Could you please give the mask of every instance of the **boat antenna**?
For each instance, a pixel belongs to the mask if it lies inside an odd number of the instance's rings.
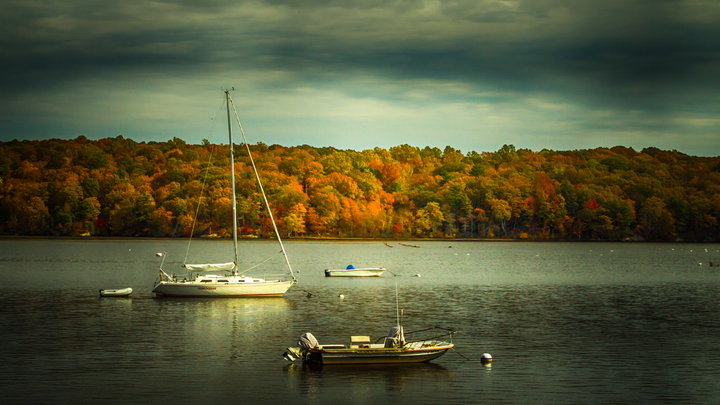
[[[246,137],[244,129],[240,120],[239,115],[232,100],[227,91],[226,92],[228,99],[228,109],[230,104],[231,104],[246,148],[256,179],[258,186],[260,190],[269,216],[278,242],[289,270],[291,274],[293,281],[297,281],[283,244],[267,198],[255,163]],[[236,243],[236,250],[237,248],[237,241]]]
[[[401,318],[399,304],[399,300],[398,287],[397,280],[395,280],[395,285],[396,305],[396,311],[397,321],[398,327],[401,327]]]
[[[396,306],[397,316],[397,327],[400,341],[403,346],[405,344],[405,340],[404,331],[402,325],[402,316],[403,312],[399,306],[399,301],[398,284],[396,279],[395,281]]]
[[[239,261],[237,229],[237,211],[236,196],[235,173],[234,147],[231,128],[230,108],[231,100],[229,93],[230,90],[225,90],[227,115],[228,131],[230,155],[231,176],[232,198],[232,204],[233,218],[232,229],[235,260],[234,258],[235,266],[233,267],[232,274],[237,276],[237,269]]]

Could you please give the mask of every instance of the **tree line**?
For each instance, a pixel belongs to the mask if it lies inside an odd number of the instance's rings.
[[[358,151],[326,147],[265,145],[250,145],[280,232],[286,237],[436,238],[503,238],[539,240],[578,240],[719,241],[720,235],[720,157],[699,157],[648,147],[639,152],[626,147],[565,151],[543,150],[537,152],[506,145],[494,152],[462,152],[451,147],[439,148],[404,145]],[[92,141],[82,136],[72,140],[13,141],[0,143],[0,234],[11,235],[180,237],[189,235],[227,237],[232,232],[228,145],[214,145],[206,140],[195,146],[177,138],[164,142],[139,142],[120,136]],[[265,211],[244,146],[236,145],[235,156],[239,235],[247,237],[268,237],[273,229]]]

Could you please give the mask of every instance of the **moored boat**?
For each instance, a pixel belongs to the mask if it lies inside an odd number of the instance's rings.
[[[102,297],[127,297],[132,294],[133,290],[134,289],[127,287],[129,288],[115,289],[105,289],[99,290],[99,295]]]
[[[453,331],[446,331],[444,335],[449,337],[449,341],[440,339],[440,336],[423,340],[405,341],[402,326],[392,327],[387,336],[381,338],[373,344],[370,340],[370,336],[351,336],[349,344],[329,344],[321,345],[311,333],[306,333],[300,336],[297,347],[288,348],[283,356],[287,360],[292,362],[299,359],[305,363],[318,364],[378,364],[427,362],[441,356],[455,346],[451,341]]]
[[[417,363],[430,361],[442,355],[455,346],[452,342],[453,330],[437,327],[429,328],[407,333],[410,337],[431,331],[442,330],[441,334],[423,338],[406,339],[404,331],[396,283],[396,291],[397,325],[391,328],[388,334],[372,342],[370,336],[363,335],[351,336],[348,344],[327,344],[321,345],[312,333],[306,332],[298,338],[298,346],[287,348],[282,357],[291,362],[298,360],[311,364],[375,364],[398,363]]]
[[[161,252],[157,254],[163,257],[160,267],[159,279],[153,290],[157,296],[184,297],[275,297],[284,295],[296,280],[279,233],[256,166],[236,110],[228,91],[224,91],[227,110],[230,166],[230,172],[232,215],[232,229],[234,252],[234,261],[218,263],[188,264],[183,265],[188,272],[186,276],[181,279],[174,275],[169,274],[162,268],[166,257]],[[253,277],[243,274],[238,267],[239,259],[237,225],[237,211],[234,154],[230,110],[232,106],[255,177],[256,183],[263,198],[268,216],[273,226],[278,243],[291,277],[274,277],[269,279]],[[250,268],[257,267],[260,263]]]
[[[386,269],[382,267],[377,267],[355,268],[352,264],[343,269],[325,269],[324,272],[326,277],[378,277],[382,276]]]

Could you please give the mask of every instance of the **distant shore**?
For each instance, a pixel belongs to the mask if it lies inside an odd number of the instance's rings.
[[[282,239],[285,241],[374,241],[392,243],[406,242],[437,241],[446,241],[461,242],[465,241],[478,242],[502,242],[527,241],[529,240],[505,238],[492,239],[486,238],[395,238],[391,239],[385,238],[320,237],[319,237],[290,237]],[[40,235],[0,235],[0,239],[46,239],[69,240],[177,240],[186,240],[190,237],[168,237],[134,236],[62,236]],[[245,237],[239,237],[238,241],[271,241],[275,238]],[[200,236],[196,236],[192,239],[211,240],[224,240],[229,241],[233,238],[209,238]]]
[[[655,241],[633,240],[563,240],[496,238],[369,238],[329,237],[309,237],[297,237],[283,238],[283,241],[307,241],[330,242],[383,242],[387,244],[395,243],[400,244],[404,242],[469,242],[527,242],[550,243],[556,242],[569,243],[682,243],[692,244],[703,243],[713,244],[718,242],[686,241]],[[168,237],[132,236],[60,236],[38,235],[0,235],[0,240],[99,240],[115,240],[119,241],[126,240],[188,240],[188,237]],[[238,241],[273,241],[275,238],[245,237],[240,237]],[[210,238],[197,236],[192,239],[227,241],[231,242],[232,238]]]

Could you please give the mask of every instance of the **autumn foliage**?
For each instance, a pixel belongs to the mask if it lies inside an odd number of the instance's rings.
[[[390,148],[358,151],[331,148],[270,146],[260,143],[251,147],[281,234],[291,237],[454,238],[508,238],[558,240],[652,240],[719,241],[720,232],[720,158],[693,157],[678,152],[647,148],[640,152],[623,147],[570,151],[529,151],[506,145],[496,152],[474,152],[403,145]],[[163,143],[140,143],[120,136],[94,141],[81,137],[71,140],[17,141],[0,143],[0,235],[190,236],[230,236],[232,215],[227,145],[190,145],[177,138]],[[238,229],[241,235],[267,237],[273,232],[243,146],[236,146]]]

